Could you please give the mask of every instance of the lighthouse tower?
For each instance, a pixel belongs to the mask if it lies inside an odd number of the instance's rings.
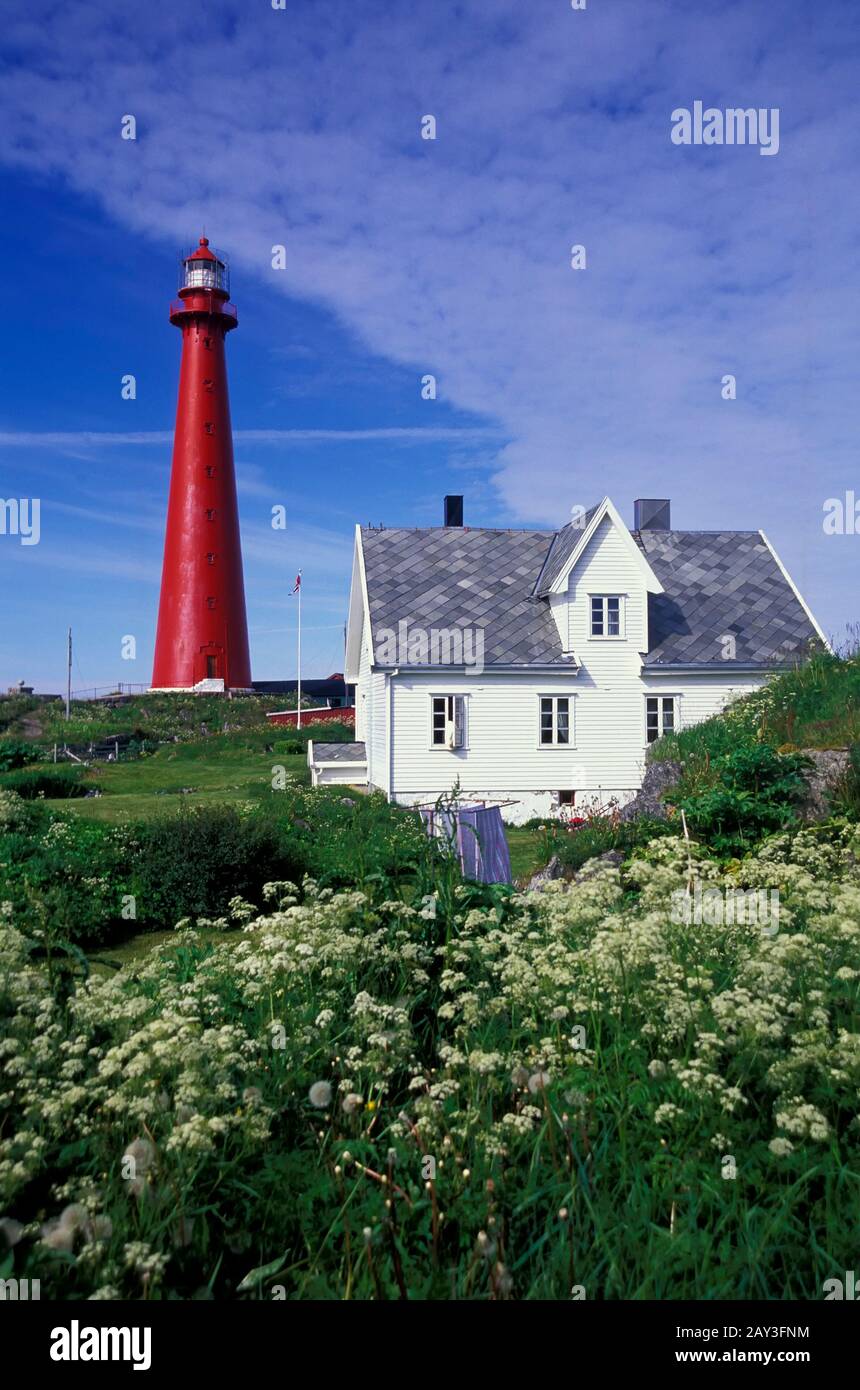
[[[183,344],[152,685],[153,690],[238,690],[251,688],[251,677],[225,352],[225,334],[237,326],[237,310],[229,301],[229,273],[226,263],[212,252],[204,236],[196,249],[183,260],[183,283],[170,310],[170,321],[182,330]]]

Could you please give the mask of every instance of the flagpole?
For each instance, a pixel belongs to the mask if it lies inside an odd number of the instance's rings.
[[[298,584],[298,623],[297,646],[297,673],[298,677],[297,686],[297,731],[301,726],[301,618],[302,590],[300,581],[301,577],[301,572],[300,570]]]
[[[70,626],[68,633],[67,672],[67,685],[65,709],[65,719],[69,722],[70,716],[71,682],[72,674],[72,630]]]

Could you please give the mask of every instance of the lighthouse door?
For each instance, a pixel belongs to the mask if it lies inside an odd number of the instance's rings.
[[[223,680],[225,675],[224,650],[221,646],[214,644],[207,644],[199,649],[194,662],[194,684],[204,680]]]

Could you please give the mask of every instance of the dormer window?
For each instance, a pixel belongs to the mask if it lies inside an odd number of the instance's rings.
[[[592,638],[623,638],[623,603],[621,595],[592,595],[590,599],[590,634]]]

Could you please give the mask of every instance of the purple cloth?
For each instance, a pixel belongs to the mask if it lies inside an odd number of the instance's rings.
[[[421,809],[420,813],[427,835],[438,840],[445,851],[456,848],[464,878],[479,882],[511,884],[512,880],[509,850],[499,807],[467,806],[456,809]]]
[[[458,841],[463,876],[478,882],[511,884],[512,880],[509,851],[499,806],[462,809],[459,814]]]

